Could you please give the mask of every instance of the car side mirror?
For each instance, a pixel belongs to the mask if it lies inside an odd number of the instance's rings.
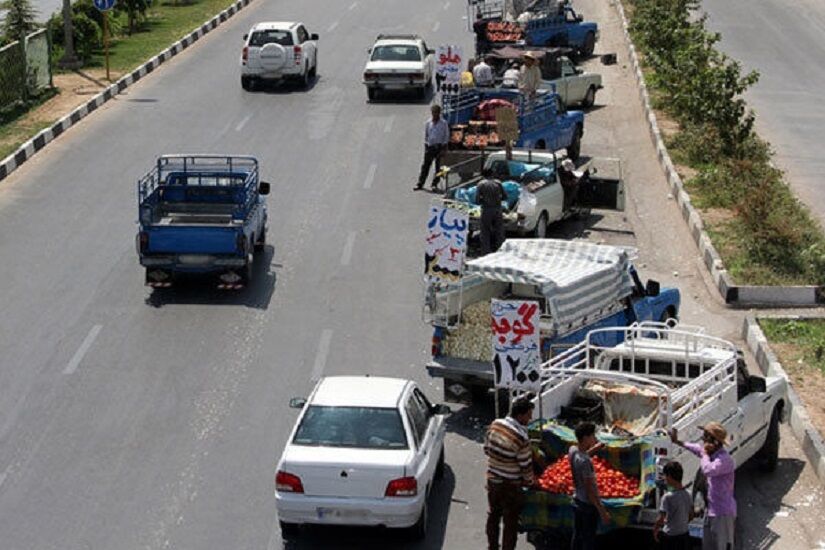
[[[647,296],[652,297],[657,297],[660,293],[660,282],[652,280],[648,280],[646,285],[645,292]]]
[[[289,404],[290,408],[301,409],[305,406],[307,402],[306,398],[300,397],[294,397],[290,399]]]
[[[313,40],[319,40],[319,36],[317,33],[313,33],[310,35],[310,39]]]
[[[749,393],[764,393],[767,391],[765,378],[760,376],[750,375],[748,378],[748,385]]]
[[[434,414],[439,415],[447,415],[452,412],[449,406],[442,404],[436,404],[438,405],[433,405],[432,410]]]
[[[371,54],[372,50],[372,47],[369,48],[367,48],[366,51],[368,54]]]
[[[264,195],[268,195],[270,192],[271,187],[270,183],[262,181],[259,184],[259,194]]]
[[[244,34],[243,36],[243,40],[245,41],[247,40],[249,35],[248,34]]]
[[[427,49],[426,51],[427,55],[433,55],[435,54],[435,50],[431,49]]]

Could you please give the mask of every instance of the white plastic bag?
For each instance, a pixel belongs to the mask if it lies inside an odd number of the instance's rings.
[[[522,189],[517,207],[517,213],[525,217],[529,217],[535,214],[537,206],[537,201],[534,194]]]

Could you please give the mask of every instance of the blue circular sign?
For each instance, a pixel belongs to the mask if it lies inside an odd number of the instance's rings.
[[[116,0],[93,0],[94,6],[100,11],[106,11],[110,10],[115,6]]]

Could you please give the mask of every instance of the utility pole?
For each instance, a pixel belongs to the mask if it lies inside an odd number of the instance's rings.
[[[61,68],[68,69],[78,69],[82,64],[75,54],[73,39],[72,10],[71,5],[71,0],[63,0],[63,10],[62,8],[64,27],[64,55],[58,63]]]

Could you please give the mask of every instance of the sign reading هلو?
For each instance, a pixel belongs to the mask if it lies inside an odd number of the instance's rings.
[[[497,131],[500,138],[505,141],[517,141],[519,138],[519,129],[517,115],[514,109],[506,107],[496,109],[495,114]]]
[[[444,93],[458,93],[460,81],[463,64],[463,54],[461,46],[455,45],[440,45],[436,51],[436,73],[439,77],[440,83],[440,90]]]
[[[540,346],[540,313],[539,302],[533,301],[491,299],[492,346],[494,377],[495,386],[501,388],[531,390],[537,390],[540,386],[540,374],[539,370],[541,361]]]
[[[425,250],[425,274],[432,279],[448,282],[455,282],[460,280],[463,270],[467,244],[467,239],[469,224],[469,212],[465,209],[453,208],[444,204],[432,204],[430,208],[427,225],[427,234]]]

